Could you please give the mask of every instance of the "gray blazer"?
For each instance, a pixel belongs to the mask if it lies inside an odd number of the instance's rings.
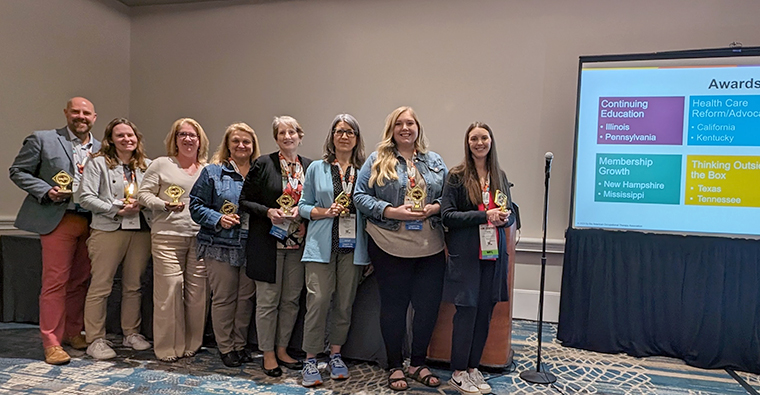
[[[78,192],[80,205],[93,213],[91,228],[106,231],[113,231],[119,228],[122,218],[116,214],[123,206],[120,199],[124,199],[124,171],[122,166],[117,166],[111,169],[107,166],[105,157],[99,156],[86,163]],[[138,187],[142,182],[144,172],[138,168],[135,172],[135,176]],[[146,221],[150,224],[151,212],[143,207],[142,211]],[[135,189],[133,199],[137,199],[137,191]],[[146,158],[146,164],[150,164],[150,160]]]
[[[66,127],[55,130],[36,131],[25,139],[19,152],[9,170],[11,180],[22,189],[28,193],[16,217],[15,226],[19,229],[42,234],[47,234],[53,231],[61,221],[68,205],[68,201],[53,203],[46,194],[53,186],[57,185],[52,179],[61,169],[73,176],[76,170],[72,151],[73,147]],[[101,145],[99,141],[93,140],[92,152],[99,150]]]

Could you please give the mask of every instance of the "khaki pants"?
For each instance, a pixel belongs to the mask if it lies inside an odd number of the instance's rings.
[[[234,267],[227,263],[206,258],[212,302],[211,306],[212,322],[214,333],[218,348],[221,353],[243,350],[247,343],[249,326],[253,310],[253,297],[255,289],[255,282],[247,276],[245,267]]]
[[[345,254],[340,254],[333,252],[328,263],[310,262],[305,262],[305,279],[307,292],[306,301],[307,311],[305,316],[304,327],[303,350],[311,354],[316,354],[325,351],[325,338],[326,322],[332,299],[333,307],[330,315],[329,344],[342,346],[346,340],[351,321],[352,307],[363,268],[353,264],[353,253]]]
[[[158,359],[183,356],[187,352],[195,352],[201,347],[207,309],[208,292],[206,267],[203,261],[198,261],[196,257],[196,236],[188,237],[152,234],[152,251],[154,262],[153,272],[154,276],[153,298],[154,304],[154,350]]]
[[[276,283],[271,283],[256,281],[256,325],[259,347],[260,351],[275,351],[275,346],[287,347],[290,340],[299,309],[299,298],[304,282],[304,266],[301,260],[303,248],[296,250],[277,250],[276,266]]]
[[[125,337],[131,334],[139,333],[141,321],[141,276],[147,266],[150,255],[150,232],[144,231],[127,231],[123,230],[109,231],[102,231],[93,229],[87,243],[91,265],[91,280],[85,301],[84,322],[87,342],[91,343],[97,339],[106,337],[105,326],[107,306],[107,300],[112,291],[114,277],[119,265],[122,266],[121,328]]]

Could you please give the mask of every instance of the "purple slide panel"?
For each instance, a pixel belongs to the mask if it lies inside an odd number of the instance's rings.
[[[684,97],[600,97],[598,113],[598,137],[597,144],[658,145],[681,145],[683,140]]]

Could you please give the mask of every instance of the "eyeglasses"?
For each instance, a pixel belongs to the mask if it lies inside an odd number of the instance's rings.
[[[345,135],[350,138],[356,136],[356,132],[354,130],[350,130],[340,129],[341,130],[336,130],[332,133],[337,136],[340,137],[340,135]]]
[[[177,138],[182,139],[186,138],[191,140],[195,140],[198,139],[198,135],[194,133],[188,132],[180,132],[178,133],[177,134]]]

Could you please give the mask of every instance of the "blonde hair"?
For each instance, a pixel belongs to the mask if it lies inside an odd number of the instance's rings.
[[[415,150],[419,153],[427,153],[427,140],[424,135],[422,126],[412,108],[408,106],[403,106],[396,109],[387,116],[385,123],[385,127],[381,141],[377,147],[377,157],[371,168],[371,173],[368,185],[372,188],[376,182],[378,186],[384,186],[386,181],[398,180],[398,175],[396,171],[396,165],[398,161],[396,157],[396,143],[394,139],[394,127],[397,120],[404,112],[408,112],[418,126],[418,136],[414,143]]]
[[[278,116],[274,117],[272,125],[273,133],[273,138],[277,141],[278,127],[281,125],[285,125],[290,127],[294,129],[297,133],[301,140],[305,134],[303,129],[296,119],[287,115],[283,116]]]
[[[202,127],[198,122],[191,118],[180,118],[174,122],[169,133],[167,135],[164,142],[166,147],[167,155],[174,157],[178,155],[179,150],[176,143],[177,133],[183,124],[187,124],[193,127],[198,135],[199,141],[199,146],[196,161],[202,164],[207,163],[209,145],[209,141]]]
[[[229,148],[229,139],[233,132],[243,132],[249,134],[253,143],[253,150],[249,161],[252,161],[260,156],[260,147],[254,130],[246,123],[234,123],[227,127],[223,137],[222,141],[213,155],[210,163],[220,164],[228,161],[231,155]]]

